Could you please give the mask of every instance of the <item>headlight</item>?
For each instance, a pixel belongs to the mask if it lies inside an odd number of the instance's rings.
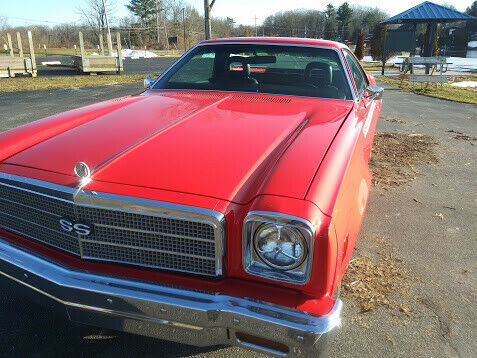
[[[279,213],[251,211],[244,222],[243,233],[243,264],[245,271],[253,275],[295,284],[303,284],[308,281],[311,270],[312,258],[314,243],[314,228],[311,223],[301,218]]]
[[[286,270],[294,269],[302,264],[307,254],[307,248],[303,237],[297,229],[281,225],[273,224],[264,224],[257,229],[254,238],[254,246],[259,257],[268,265],[274,268]]]

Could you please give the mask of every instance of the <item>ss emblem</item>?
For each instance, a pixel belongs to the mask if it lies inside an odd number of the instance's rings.
[[[83,236],[87,236],[91,234],[91,228],[89,225],[81,223],[75,223],[67,219],[63,219],[65,218],[59,220],[60,225],[63,230],[69,232],[74,232],[79,235]]]

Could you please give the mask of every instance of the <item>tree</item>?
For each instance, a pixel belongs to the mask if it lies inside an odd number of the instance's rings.
[[[129,4],[126,5],[127,9],[139,19],[142,25],[146,26],[150,23],[153,16],[156,12],[156,0],[130,0]]]
[[[349,24],[350,20],[352,19],[353,11],[347,2],[344,2],[338,9],[336,18],[341,24],[341,40],[344,40],[347,36],[344,35],[349,35],[349,33],[348,29],[346,29]]]
[[[373,29],[373,35],[370,42],[371,47],[371,51],[370,52],[373,60],[382,60],[384,48],[385,38],[387,30],[386,26],[379,24],[377,24]],[[390,55],[391,54],[386,54],[386,57]]]
[[[6,17],[4,16],[0,16],[0,31],[3,31],[7,29],[8,27],[8,22]]]
[[[337,34],[336,17],[336,11],[333,5],[328,3],[325,13],[326,18],[324,26],[324,38],[326,39],[330,39],[334,40],[335,39]]]
[[[474,1],[471,6],[468,7],[465,12],[469,15],[476,17],[477,17],[477,1]]]
[[[103,1],[101,0],[87,0],[85,7],[79,9],[83,17],[86,21],[88,25],[92,28],[96,38],[97,40],[102,33],[106,26],[106,14],[104,10]],[[114,0],[104,0],[107,8],[110,16],[114,11]]]
[[[270,36],[273,34],[280,37],[289,36],[293,36],[313,38],[323,37],[325,16],[322,12],[315,10],[307,10],[302,9],[298,10],[292,10],[278,13],[269,16],[263,21],[262,32],[263,32]]]
[[[211,21],[210,14],[213,7],[216,1],[217,0],[212,0],[212,2],[209,2],[209,0],[204,0],[204,7],[205,27],[205,33],[206,39],[210,39],[211,37]]]
[[[364,55],[364,34],[360,33],[359,33],[356,47],[355,52],[356,57],[361,61],[363,59]]]

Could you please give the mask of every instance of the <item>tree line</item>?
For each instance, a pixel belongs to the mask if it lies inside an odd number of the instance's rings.
[[[250,36],[282,36],[319,38],[356,43],[362,34],[368,43],[373,32],[379,37],[378,41],[382,42],[384,28],[379,25],[380,21],[389,17],[387,13],[377,8],[362,6],[350,6],[346,1],[339,6],[327,5],[324,11],[302,9],[279,12],[269,16],[259,26],[237,25],[232,17],[223,18],[211,17],[211,37]],[[189,48],[205,38],[207,29],[203,12],[188,4],[186,0],[130,0],[126,5],[130,15],[120,19],[116,15],[119,4],[116,0],[104,0],[107,8],[112,31],[120,31],[124,47],[161,49],[170,48]],[[90,49],[99,45],[99,34],[106,35],[106,18],[102,0],[88,0],[83,6],[77,8],[77,13],[81,15],[81,22],[72,24],[40,25],[13,28],[8,25],[8,19],[0,17],[0,47],[6,42],[6,32],[32,30],[34,41],[37,45],[52,47],[71,47],[78,42],[78,30],[83,32],[86,44]],[[216,7],[221,6],[221,0],[204,0],[204,13]],[[441,28],[439,45],[448,38],[443,30],[453,25],[449,24]],[[471,14],[476,13],[477,0],[466,11]]]

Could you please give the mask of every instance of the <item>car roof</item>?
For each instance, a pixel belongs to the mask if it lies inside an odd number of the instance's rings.
[[[233,37],[229,38],[221,38],[210,40],[200,42],[200,44],[208,44],[232,42],[237,43],[237,42],[250,43],[264,43],[283,44],[287,44],[319,46],[330,47],[339,49],[348,47],[346,45],[338,42],[328,40],[318,39],[287,37]]]

